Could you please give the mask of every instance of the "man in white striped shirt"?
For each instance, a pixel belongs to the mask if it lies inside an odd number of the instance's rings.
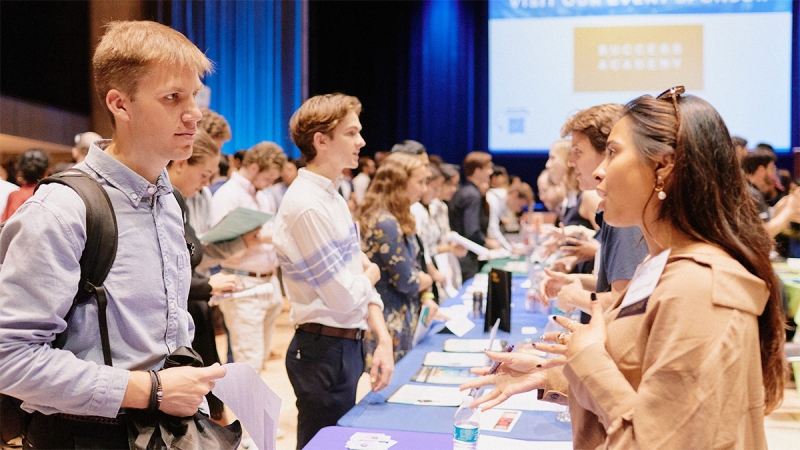
[[[380,279],[379,268],[361,252],[358,233],[345,200],[338,192],[338,181],[343,169],[357,167],[360,149],[366,144],[360,134],[362,128],[358,116],[362,107],[357,98],[340,94],[330,94],[310,98],[295,113],[290,122],[291,137],[308,162],[286,192],[276,217],[273,240],[282,270],[286,293],[292,304],[290,319],[298,328],[286,354],[286,368],[297,398],[298,418],[297,449],[303,448],[321,428],[334,425],[355,404],[356,386],[364,369],[363,334],[368,327],[378,339],[370,375],[374,392],[388,386],[394,368],[391,341],[383,316],[383,303],[373,285]]]

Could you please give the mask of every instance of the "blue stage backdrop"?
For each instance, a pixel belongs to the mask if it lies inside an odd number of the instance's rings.
[[[413,14],[409,46],[408,95],[399,97],[399,106],[406,108],[407,119],[406,129],[398,129],[398,140],[408,138],[418,140],[426,145],[431,153],[440,155],[447,161],[459,163],[469,151],[487,149],[488,111],[488,8],[486,2],[425,0],[419,3]],[[406,97],[408,104],[401,104]]]
[[[210,108],[224,116],[230,124],[234,138],[222,148],[225,153],[232,153],[265,140],[278,143],[289,156],[299,156],[299,151],[290,140],[287,125],[292,114],[306,97],[305,30],[307,22],[307,4],[305,0],[293,2],[249,0],[224,1],[214,0],[171,0],[171,23],[166,23],[184,34],[202,50],[215,64],[215,72],[203,80],[211,90]],[[158,18],[163,22],[169,19],[162,15]]]

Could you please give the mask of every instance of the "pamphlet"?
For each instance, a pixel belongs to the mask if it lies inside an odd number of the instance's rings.
[[[443,346],[443,351],[448,352],[471,353],[482,353],[488,349],[490,340],[488,339],[446,339]],[[491,351],[501,352],[505,345],[502,341],[495,341],[492,345]]]
[[[424,359],[423,365],[427,366],[448,367],[477,367],[487,365],[488,358],[483,353],[463,353],[441,352],[428,352]]]
[[[414,384],[407,384],[400,387],[386,402],[395,403],[430,406],[460,406],[462,399],[468,394],[459,390],[459,387],[437,386]]]
[[[510,432],[522,414],[522,411],[516,410],[493,409],[495,408],[482,412],[480,427],[482,430],[502,432]]]
[[[238,207],[227,215],[209,231],[199,236],[199,239],[206,242],[216,243],[234,239],[255,229],[263,225],[273,216],[267,213],[241,207]]]
[[[416,372],[411,381],[422,383],[460,385],[478,376],[472,374],[469,368],[439,367],[423,366]]]
[[[258,449],[265,450],[274,450],[276,446],[278,423],[281,405],[281,398],[266,385],[257,372],[245,363],[231,363],[223,366],[228,371],[224,377],[216,380],[215,388],[211,391],[230,408],[248,431]]]
[[[419,318],[412,340],[412,347],[416,346],[426,335],[429,330],[430,330],[433,319],[430,313],[430,309],[428,305],[423,305],[420,311]]]

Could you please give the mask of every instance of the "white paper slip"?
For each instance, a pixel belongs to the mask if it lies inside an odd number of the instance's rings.
[[[430,406],[460,406],[462,399],[468,394],[465,392],[461,392],[458,387],[424,385],[414,384],[407,384],[400,387],[386,402]]]
[[[481,434],[478,441],[478,450],[495,450],[499,449],[508,450],[572,450],[573,446],[571,441],[526,441]]]
[[[461,304],[457,304],[452,306],[439,308],[439,313],[452,319],[458,317],[467,317],[471,311],[471,305],[467,306]]]
[[[488,365],[488,359],[483,353],[462,353],[440,352],[430,352],[426,354],[423,365],[427,366],[452,367],[476,367]]]
[[[213,243],[226,241],[236,238],[253,230],[263,225],[273,216],[267,213],[241,207],[238,207],[227,215],[209,231],[199,236],[200,240]]]
[[[471,320],[465,315],[454,318],[452,318],[446,322],[445,321],[445,326],[454,334],[459,337],[463,336],[473,328],[475,327],[475,323]]]
[[[346,448],[353,450],[384,450],[390,448],[398,442],[393,440],[392,440],[390,436],[385,434],[376,433],[356,432],[351,436],[346,444]]]
[[[502,432],[510,432],[519,419],[522,414],[522,411],[516,410],[494,409],[494,408],[483,412],[481,416],[480,428],[484,430]]]
[[[433,256],[433,258],[439,271],[445,275],[445,281],[442,285],[448,298],[452,298],[456,297],[458,293],[458,289],[456,289],[453,277],[453,271],[450,266],[450,255],[447,253],[440,253]]]
[[[448,352],[471,353],[481,353],[489,347],[489,339],[446,339],[443,346],[443,351]],[[492,345],[492,351],[499,352],[503,350],[502,343],[496,340]]]
[[[521,328],[521,333],[523,334],[530,335],[537,334],[537,328],[533,326],[527,326]]]
[[[509,410],[538,411],[551,411],[558,412],[566,410],[566,406],[561,405],[554,403],[538,400],[537,395],[537,390],[514,395],[499,405],[499,407]]]
[[[484,257],[488,256],[490,250],[483,246],[462,236],[455,231],[451,231],[446,236],[447,240],[463,246],[468,250],[474,253],[480,257],[482,256]]]
[[[259,450],[274,450],[276,446],[277,431],[281,404],[281,399],[271,390],[251,367],[244,363],[232,363],[224,365],[227,372],[224,378],[218,379],[212,392],[229,407],[247,430]]]

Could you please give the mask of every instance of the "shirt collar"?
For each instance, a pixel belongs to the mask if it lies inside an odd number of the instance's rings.
[[[173,189],[165,167],[161,172],[154,185],[110,155],[104,151],[110,144],[112,140],[100,140],[91,145],[84,164],[101,176],[108,184],[120,190],[128,199],[134,207],[138,207],[141,201],[150,199],[154,197],[171,194]]]
[[[256,189],[254,185],[247,179],[243,176],[238,173],[239,172],[234,172],[231,176],[228,182],[232,182],[237,184],[252,196],[256,196]]]
[[[310,171],[304,168],[300,168],[298,172],[298,177],[318,186],[322,189],[332,194],[338,194],[337,189],[333,181],[328,178]]]

